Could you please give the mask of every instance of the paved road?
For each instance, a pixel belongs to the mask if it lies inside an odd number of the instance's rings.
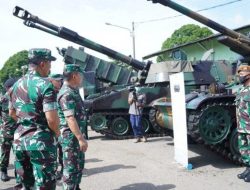
[[[94,132],[90,131],[89,149],[86,155],[86,167],[81,185],[81,188],[85,190],[212,190],[250,190],[250,183],[246,183],[236,178],[236,174],[244,169],[234,165],[229,162],[222,159],[221,157],[199,145],[189,145],[189,153],[190,161],[194,166],[194,170],[188,171],[174,161],[174,154],[173,139],[170,137],[164,137],[150,138],[147,143],[139,143],[135,144],[132,139],[126,140],[110,140],[101,135]],[[14,177],[7,183],[0,182],[0,190],[11,189],[15,183]],[[13,171],[13,166],[11,163],[9,171],[10,175],[14,176]],[[58,182],[58,189],[61,189],[61,182]],[[13,164],[13,155],[12,162]]]

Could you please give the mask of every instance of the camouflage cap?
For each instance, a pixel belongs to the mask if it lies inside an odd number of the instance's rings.
[[[78,65],[74,64],[66,64],[64,67],[64,73],[78,72],[83,73],[83,72],[82,68]]]
[[[30,49],[28,53],[28,58],[30,62],[36,64],[40,61],[55,61],[56,59],[55,57],[51,55],[51,51],[49,49],[43,48],[32,48],[34,49]]]
[[[249,72],[250,72],[250,67],[247,63],[243,63],[238,67],[237,71],[238,73],[242,71]]]
[[[56,80],[62,80],[63,79],[63,75],[59,74],[51,74],[50,73],[49,78]]]

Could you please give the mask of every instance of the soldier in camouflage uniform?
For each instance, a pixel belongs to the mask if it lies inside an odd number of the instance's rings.
[[[247,166],[244,172],[240,174],[238,174],[238,178],[240,179],[244,179],[245,182],[250,182],[250,66],[242,64],[238,69],[239,80],[242,85],[243,85],[241,89],[239,91],[236,98],[237,123],[238,123],[237,127],[238,135],[238,141],[239,151],[241,155],[241,157],[243,161],[246,165]]]
[[[51,56],[51,51],[47,49],[38,48],[29,50],[28,56],[30,64],[33,64],[33,70],[29,72],[14,84],[10,93],[9,113],[17,122],[17,128],[14,135],[13,149],[14,149],[16,161],[15,162],[16,172],[24,189],[31,189],[33,186],[35,189],[52,190],[56,189],[56,170],[57,164],[56,160],[57,156],[56,136],[59,136],[59,120],[57,112],[56,94],[53,85],[47,78],[51,67],[51,61],[55,61],[55,57]],[[15,189],[21,189],[21,186],[16,186]]]
[[[63,190],[80,190],[79,185],[81,181],[83,168],[84,168],[84,152],[87,150],[88,144],[85,138],[84,131],[84,126],[85,122],[83,104],[78,88],[82,83],[83,78],[82,73],[80,66],[69,64],[65,65],[64,74],[64,83],[57,97],[58,103],[60,123],[60,130],[61,134],[59,138],[59,141],[61,144],[63,152],[63,164],[64,168],[63,173]]]
[[[61,88],[61,87],[63,83],[63,75],[59,74],[50,74],[49,76],[49,80],[51,81],[54,86],[56,93],[58,93]],[[62,161],[63,154],[61,145],[58,141],[57,147],[58,145],[58,161],[61,167],[61,170],[59,171],[57,171],[57,180],[60,180],[62,178],[63,170],[63,159]]]
[[[7,174],[7,170],[9,163],[10,150],[11,150],[15,130],[16,130],[15,120],[10,117],[9,114],[8,103],[9,105],[9,93],[8,91],[17,80],[16,78],[9,78],[4,84],[4,86],[6,90],[6,92],[0,101],[1,107],[1,113],[2,123],[0,126],[0,162],[1,176],[1,180],[4,181],[8,181],[11,179],[10,178]]]

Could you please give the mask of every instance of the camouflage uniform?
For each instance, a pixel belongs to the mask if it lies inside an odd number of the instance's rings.
[[[63,75],[59,74],[50,74],[49,76],[49,80],[50,80],[54,86],[56,93],[58,93],[63,83]],[[63,168],[63,159],[62,161],[63,154],[61,145],[58,141],[57,147],[58,145],[58,160],[60,167],[61,165],[61,169],[60,173],[58,170],[57,175],[57,180],[60,180],[62,176]],[[53,84],[53,81],[61,82],[59,83],[61,84],[60,87],[56,87],[55,84]]]
[[[250,86],[244,86],[246,87],[242,87],[239,91],[236,98],[237,118],[238,124],[237,128],[238,134],[238,139],[239,151],[241,154],[243,162],[249,167],[250,165]]]
[[[56,96],[52,83],[46,78],[40,76],[39,73],[34,70],[29,72],[14,85],[10,94],[10,103],[9,108],[16,111],[17,121],[17,128],[14,135],[14,140],[13,147],[16,158],[15,165],[17,174],[20,178],[21,182],[25,188],[29,189],[35,185],[36,189],[52,190],[56,188],[56,170],[57,164],[56,160],[57,156],[56,147],[56,141],[54,133],[50,130],[45,116],[45,112],[57,109]],[[46,49],[33,49],[29,51],[29,59],[35,61],[35,59],[31,59],[32,55],[36,55],[35,58],[53,61],[55,58],[51,56],[51,52]]]
[[[9,164],[9,160],[10,152],[12,145],[14,136],[15,128],[16,130],[15,120],[10,117],[9,114],[8,106],[9,100],[9,95],[7,91],[3,97],[2,97],[0,101],[1,107],[1,111],[2,123],[0,126],[0,168],[2,172],[6,172]]]
[[[65,117],[73,115],[75,118],[82,134],[86,133],[85,132],[85,120],[83,106],[83,102],[79,93],[79,89],[75,89],[64,83],[58,94],[57,98],[59,111],[58,110],[60,121],[60,130],[61,134],[59,138],[59,141],[62,147],[63,153],[63,164],[64,168],[63,173],[63,189],[67,190],[78,189],[81,181],[83,169],[84,169],[85,156],[84,152],[80,151],[79,143],[77,139],[70,129],[65,118]]]
[[[10,180],[10,178],[7,173],[7,168],[9,164],[9,160],[10,152],[11,149],[14,136],[14,133],[16,129],[16,124],[15,120],[10,117],[9,114],[8,103],[9,105],[9,93],[10,89],[14,84],[17,80],[17,78],[10,78],[4,83],[4,87],[6,91],[5,95],[1,97],[0,103],[1,107],[0,110],[1,115],[0,134],[0,159],[1,179],[2,181],[6,181]]]

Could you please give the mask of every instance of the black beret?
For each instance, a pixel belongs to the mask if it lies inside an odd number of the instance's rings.
[[[18,79],[19,78],[10,78],[6,80],[4,84],[5,89],[11,88]]]

